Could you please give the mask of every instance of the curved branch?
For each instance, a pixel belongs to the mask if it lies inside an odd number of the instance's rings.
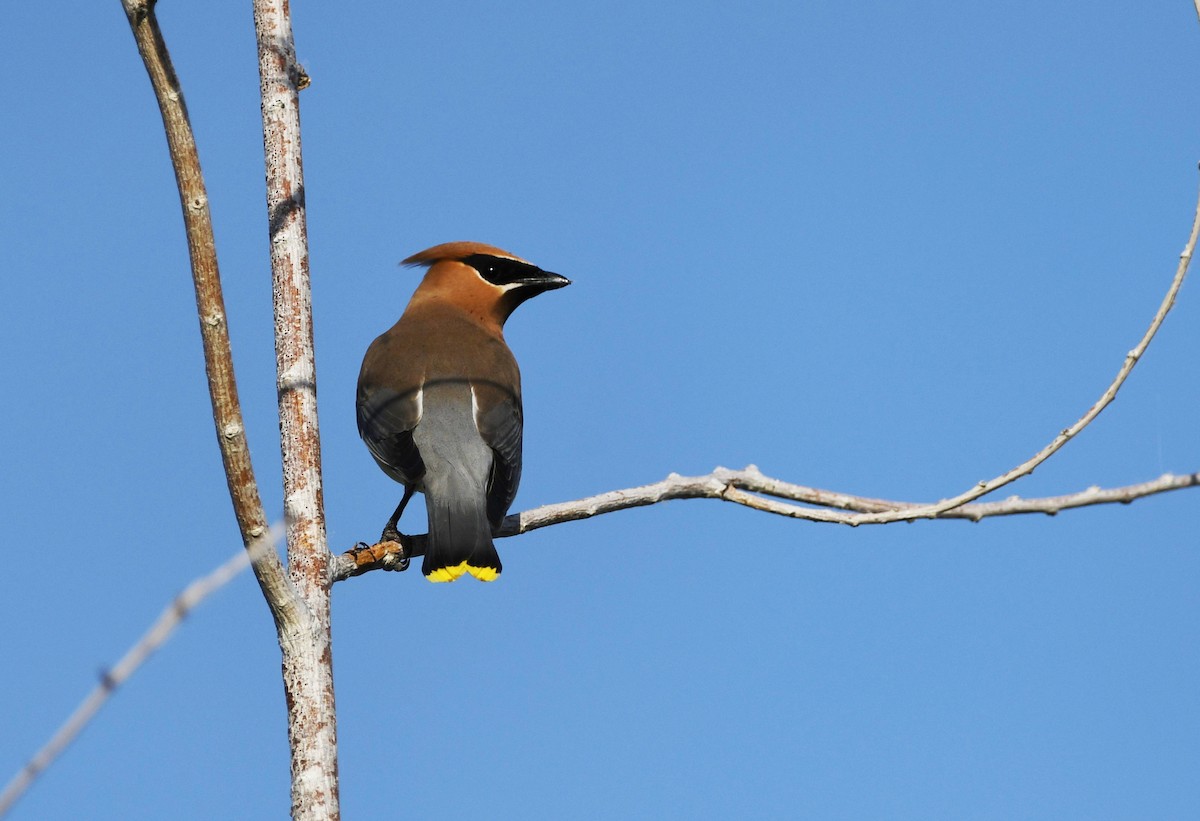
[[[153,0],[121,0],[160,109],[180,197],[194,283],[208,383],[216,431],[229,491],[242,538],[247,550],[269,530],[253,472],[237,390],[209,205],[197,150],[181,88],[155,15]],[[280,560],[273,550],[254,554],[252,567],[277,625],[302,621],[301,603],[287,577]]]
[[[851,496],[782,482],[763,475],[752,465],[741,471],[729,471],[719,468],[712,476],[726,482],[728,490],[719,498],[767,512],[814,521],[851,525],[888,523],[860,517],[857,513],[895,512],[899,518],[890,521],[907,520],[903,514],[907,511],[925,509],[929,504],[893,501]],[[1166,474],[1153,481],[1107,489],[1094,486],[1074,493],[1049,497],[1029,498],[1013,496],[1001,501],[968,503],[927,518],[948,519],[964,519],[977,522],[984,518],[1035,513],[1054,515],[1063,510],[1102,504],[1129,503],[1139,498],[1200,485],[1200,472],[1181,475]],[[763,494],[819,507],[805,507],[773,501],[754,494]],[[821,508],[836,507],[853,512],[844,514]]]
[[[1200,199],[1198,199],[1189,238],[1180,256],[1175,275],[1147,330],[1136,346],[1128,352],[1115,378],[1098,399],[1077,422],[1062,431],[1046,446],[1027,461],[992,479],[983,481],[956,496],[936,503],[909,509],[864,513],[853,524],[870,524],[921,518],[937,518],[943,513],[979,498],[1031,473],[1091,423],[1113,400],[1158,331],[1173,305],[1184,280],[1200,233]]]

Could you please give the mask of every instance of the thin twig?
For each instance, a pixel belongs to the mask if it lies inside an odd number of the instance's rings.
[[[1127,486],[1105,489],[1095,486],[1070,494],[1049,497],[1027,498],[1013,496],[1001,501],[968,503],[927,518],[946,519],[964,519],[977,522],[985,518],[1036,513],[1054,515],[1063,510],[1103,504],[1128,503],[1144,497],[1200,485],[1200,473],[1177,475],[1168,474],[1151,481]],[[725,480],[727,489],[719,498],[766,512],[807,520],[856,526],[864,523],[860,515],[778,502],[755,494],[762,493],[808,504],[821,504],[809,493],[812,489],[794,486],[795,492],[789,490],[787,484],[764,476],[751,466],[744,471],[717,471],[713,476]],[[880,504],[901,515],[889,521],[908,520],[903,515],[906,511],[922,509],[930,505],[907,502],[893,502],[835,494],[817,490],[815,496],[837,496],[842,509],[867,513],[880,512]],[[890,522],[869,521],[865,523],[881,524]]]
[[[1108,489],[1096,486],[1071,494],[1027,499],[1013,496],[1001,501],[968,503],[944,512],[935,517],[939,519],[966,519],[974,521],[997,516],[1036,513],[1053,515],[1061,510],[1101,504],[1128,503],[1144,497],[1200,485],[1200,473],[1179,475],[1166,474],[1152,481]],[[754,465],[742,471],[728,471],[718,468],[714,475],[723,478],[733,487],[806,504],[865,513],[922,508],[929,504],[859,497],[787,483],[761,474]],[[852,525],[861,523],[852,517],[838,518],[825,517],[813,520]],[[725,498],[743,504],[742,498]]]
[[[1027,461],[992,479],[980,482],[957,496],[927,506],[894,511],[861,514],[853,524],[871,524],[920,518],[934,518],[945,512],[990,493],[1032,472],[1086,427],[1111,403],[1156,334],[1172,307],[1185,278],[1200,232],[1200,199],[1198,199],[1189,238],[1181,254],[1175,275],[1148,329],[1135,347],[1128,352],[1115,378],[1098,399],[1077,422],[1062,431],[1047,445]]]
[[[268,530],[266,538],[260,538],[205,576],[190,583],[162,612],[154,623],[114,666],[103,673],[99,682],[67,720],[6,786],[0,796],[0,817],[4,816],[24,794],[38,777],[77,737],[120,686],[126,682],[171,636],[183,620],[193,609],[243,571],[252,559],[268,552],[275,552],[276,541],[283,536],[283,525],[277,524]]]

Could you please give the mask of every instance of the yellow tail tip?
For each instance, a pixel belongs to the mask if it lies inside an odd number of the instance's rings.
[[[498,569],[491,567],[480,567],[468,566],[467,571],[478,580],[484,582],[490,582],[496,580],[500,575]]]
[[[431,582],[438,583],[451,582],[468,573],[480,581],[488,582],[496,580],[499,576],[499,572],[496,568],[472,566],[465,560],[456,565],[437,568],[428,573],[425,577]]]

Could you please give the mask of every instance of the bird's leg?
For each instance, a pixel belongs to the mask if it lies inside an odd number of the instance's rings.
[[[352,576],[377,567],[387,570],[402,571],[407,569],[409,565],[408,553],[411,549],[410,538],[399,533],[397,526],[402,513],[415,491],[413,487],[407,485],[403,497],[395,511],[385,526],[378,543],[372,546],[361,542],[345,554],[354,560],[357,569]],[[392,547],[384,547],[389,542],[400,546],[399,551]]]
[[[398,530],[398,522],[407,504],[415,492],[415,487],[410,485],[406,486],[404,494],[399,504],[385,526],[380,538],[380,542],[385,542],[390,541],[403,544],[402,537]]]

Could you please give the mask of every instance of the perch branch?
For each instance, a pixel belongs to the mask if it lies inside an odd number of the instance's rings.
[[[681,499],[717,499],[792,518],[854,526],[865,523],[886,523],[875,519],[864,523],[859,514],[925,509],[929,504],[882,500],[845,494],[788,483],[764,475],[751,465],[743,470],[719,468],[707,475],[688,477],[672,474],[658,483],[604,493],[588,498],[543,506],[506,517],[497,536],[514,536],[544,527],[628,509]],[[1001,501],[969,503],[927,518],[979,520],[990,517],[1037,513],[1053,515],[1062,510],[1102,504],[1123,503],[1168,491],[1200,486],[1200,473],[1180,475],[1167,474],[1153,481],[1109,489],[1093,487],[1072,494],[1028,499],[1014,496]],[[374,570],[396,569],[402,546],[389,542],[352,550],[335,557],[333,573],[336,581]],[[402,554],[409,558],[424,555],[425,535],[410,536]],[[890,521],[905,519],[902,515]]]

